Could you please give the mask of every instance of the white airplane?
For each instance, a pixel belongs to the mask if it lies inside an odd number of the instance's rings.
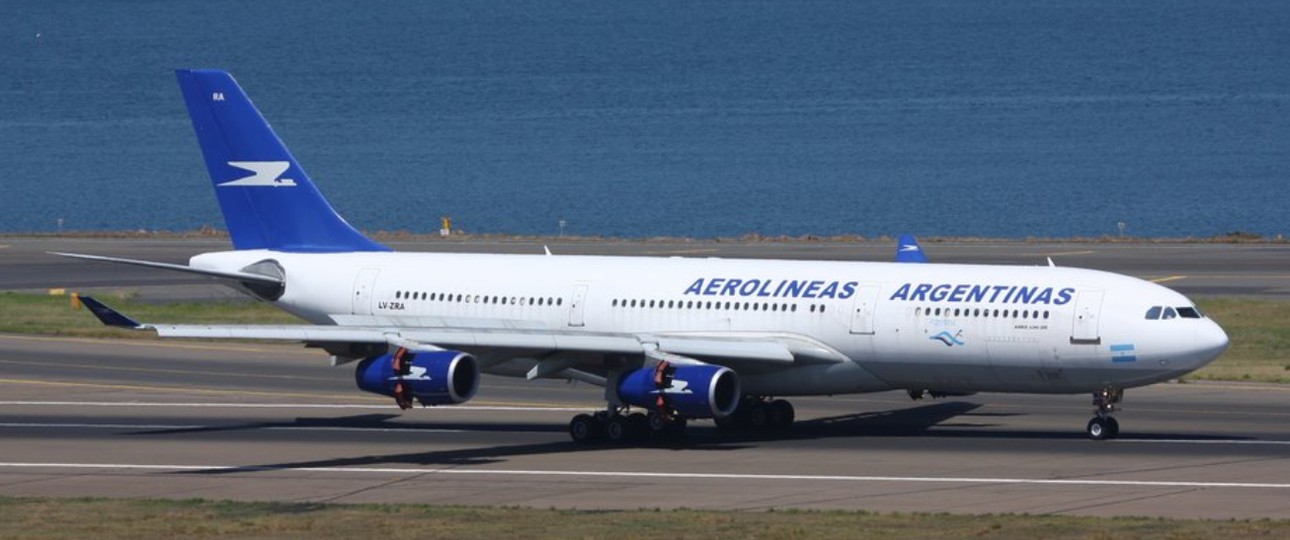
[[[356,361],[359,389],[392,397],[400,407],[460,404],[475,396],[481,374],[576,380],[603,386],[607,407],[600,413],[575,415],[568,428],[574,441],[628,441],[680,432],[689,419],[712,419],[725,428],[783,430],[793,424],[793,407],[782,397],[906,390],[914,397],[993,392],[1052,394],[1093,393],[1095,412],[1086,429],[1094,440],[1115,437],[1120,430],[1113,416],[1125,390],[1182,376],[1217,358],[1229,343],[1224,331],[1181,294],[1141,279],[1088,269],[915,263],[926,261],[913,238],[901,240],[897,263],[535,255],[396,253],[362,235],[337,215],[231,76],[221,71],[179,70],[178,78],[235,250],[197,255],[186,265],[72,254],[61,255],[187,272],[216,278],[304,319],[308,324],[279,326],[141,324],[88,297],[83,300],[105,324],[156,331],[161,337],[280,340],[326,349],[335,365]]]

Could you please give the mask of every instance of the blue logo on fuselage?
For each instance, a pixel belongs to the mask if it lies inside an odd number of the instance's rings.
[[[795,280],[722,278],[699,278],[684,291],[684,295],[758,297],[769,298],[846,299],[853,296],[858,285],[856,281]]]
[[[951,335],[949,331],[943,331],[929,338],[929,339],[939,341],[946,345],[948,348],[957,345],[961,346],[966,344],[958,338],[962,335],[962,330],[960,330],[956,333]]]
[[[890,296],[889,300],[923,301],[932,302],[1049,305],[1065,305],[1071,301],[1075,292],[1074,288],[1064,288],[1033,286],[1001,285],[957,284],[904,283]]]

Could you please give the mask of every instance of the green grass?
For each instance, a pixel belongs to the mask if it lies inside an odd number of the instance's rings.
[[[1200,307],[1227,331],[1231,339],[1231,347],[1218,361],[1187,377],[1197,379],[1290,383],[1290,302],[1228,298],[1201,300]],[[69,297],[13,293],[0,293],[0,332],[85,337],[138,338],[156,338],[152,332],[134,332],[104,327],[86,309],[72,310]],[[127,294],[99,299],[137,320],[148,322],[184,323],[291,324],[302,321],[265,303],[248,301],[173,303],[138,302]]]
[[[142,338],[155,338],[154,332],[138,332],[105,327],[86,309],[71,309],[71,297],[15,293],[0,293],[0,332],[81,337]],[[304,322],[266,303],[245,300],[235,300],[214,302],[150,303],[137,301],[127,294],[97,297],[96,298],[129,316],[142,322],[250,324],[294,324]]]
[[[1203,300],[1199,302],[1201,309],[1225,329],[1230,339],[1229,349],[1218,360],[1188,377],[1194,379],[1227,380],[1290,383],[1290,302],[1225,298]]]
[[[1068,539],[1171,539],[1253,537],[1285,537],[1290,534],[1290,520],[1222,521],[1010,515],[883,514],[849,511],[793,511],[749,512],[676,510],[594,511],[410,505],[357,505],[204,501],[0,498],[0,538],[96,539],[133,538],[202,538],[225,536],[240,538],[365,538],[398,539],[407,538],[568,539],[572,538],[659,539],[675,540],[725,538],[776,539],[884,539],[897,538]]]

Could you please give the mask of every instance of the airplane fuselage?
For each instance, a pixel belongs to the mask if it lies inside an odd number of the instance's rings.
[[[263,260],[273,260],[285,271],[286,288],[276,305],[313,323],[411,328],[469,327],[508,330],[633,334],[666,336],[741,335],[784,342],[807,360],[786,366],[773,363],[740,373],[745,393],[784,396],[869,392],[896,388],[948,392],[1072,393],[1141,386],[1173,378],[1201,367],[1222,352],[1227,338],[1210,319],[1198,315],[1189,299],[1160,285],[1117,274],[1077,268],[681,258],[407,253],[307,254],[246,250],[199,255],[190,262],[193,267],[233,272]],[[509,350],[478,354],[484,372],[522,377],[540,360]],[[1170,307],[1188,314],[1164,320],[1144,317],[1153,306]],[[719,355],[704,360],[720,363]]]

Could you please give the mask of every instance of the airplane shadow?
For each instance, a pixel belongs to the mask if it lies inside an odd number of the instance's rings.
[[[821,439],[910,438],[998,440],[1086,440],[1082,429],[1030,430],[999,430],[996,419],[1022,414],[975,412],[983,405],[966,402],[944,402],[899,409],[866,412],[805,420],[795,423],[792,430],[783,434],[727,433],[701,423],[693,426],[682,439],[648,441],[634,445],[578,445],[561,436],[554,440],[511,445],[479,446],[447,450],[359,456],[256,465],[206,471],[184,471],[169,474],[228,474],[298,468],[376,467],[440,467],[473,466],[504,462],[513,457],[594,452],[618,452],[642,449],[674,451],[734,451],[759,447],[764,443]],[[370,414],[330,419],[300,418],[290,422],[260,423],[138,432],[134,435],[159,435],[301,427],[380,429],[412,433],[445,430],[482,433],[563,433],[567,428],[563,424],[540,423],[513,423],[489,424],[392,422],[399,414]],[[1153,433],[1150,439],[1198,440],[1233,439],[1224,437]]]

